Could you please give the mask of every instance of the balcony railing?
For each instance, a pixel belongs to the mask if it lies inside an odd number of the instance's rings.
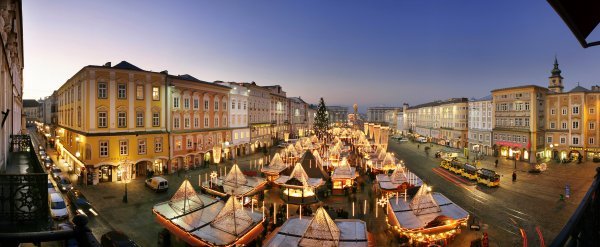
[[[571,247],[580,246],[597,246],[600,241],[600,186],[600,167],[598,167],[592,184],[590,188],[587,192],[576,210],[564,227],[551,244],[550,247],[558,247],[567,246]]]

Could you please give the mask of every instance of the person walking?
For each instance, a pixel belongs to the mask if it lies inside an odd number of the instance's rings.
[[[513,171],[512,177],[512,181],[515,182],[517,178],[517,176],[516,171]]]
[[[499,162],[497,158],[495,161],[495,165],[496,169],[498,166],[498,162]]]

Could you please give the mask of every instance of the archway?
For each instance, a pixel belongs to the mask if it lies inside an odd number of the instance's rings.
[[[153,172],[153,163],[149,161],[144,161],[146,160],[136,163],[135,167],[136,171],[135,172],[136,176],[135,177],[136,179],[140,178],[144,179],[145,178]]]

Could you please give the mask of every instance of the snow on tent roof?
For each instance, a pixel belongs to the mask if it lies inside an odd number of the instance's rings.
[[[225,184],[226,183],[232,184],[236,186],[238,185],[242,185],[247,183],[247,180],[245,176],[240,169],[237,164],[234,164],[230,171],[224,180]]]
[[[275,154],[272,158],[269,164],[270,167],[284,167],[286,166],[281,157],[279,154],[280,153],[275,153]]]
[[[341,162],[335,170],[334,172],[336,175],[340,175],[351,176],[352,174],[352,170],[348,162],[346,157],[344,157]]]
[[[335,223],[330,217],[325,210],[321,206],[316,212],[315,216],[311,220],[306,231],[303,235],[299,243],[299,246],[338,246],[341,232]]]
[[[226,232],[236,236],[240,236],[244,232],[253,224],[253,220],[244,209],[241,203],[237,200],[235,196],[231,196],[227,201],[225,205],[217,215],[213,221],[211,222],[211,226],[218,229]]]
[[[201,199],[192,186],[189,180],[185,179],[182,184],[171,198],[168,203],[171,208],[175,211],[180,214],[185,214],[189,212],[203,207],[204,205]]]
[[[308,176],[303,167],[301,163],[296,163],[292,172],[290,175],[290,179],[293,178],[294,178],[301,182],[303,186],[308,186],[309,177]]]
[[[323,165],[323,161],[320,155],[317,150],[314,150],[312,153],[315,158],[316,162],[317,160],[318,165]]]
[[[433,213],[442,212],[439,206],[433,197],[431,193],[430,187],[425,184],[423,184],[418,191],[411,201],[410,206],[413,211],[414,215],[421,215]]]
[[[396,163],[395,161],[395,157],[391,154],[393,153],[387,153],[382,160],[382,166],[384,167],[388,166],[389,167],[394,167]]]
[[[406,177],[404,168],[399,162],[390,177],[390,180],[394,182],[401,182],[406,180]]]

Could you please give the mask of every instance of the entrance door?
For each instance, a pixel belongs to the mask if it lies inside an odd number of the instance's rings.
[[[100,171],[100,182],[111,182],[112,180],[112,167],[110,166],[101,166]]]
[[[145,178],[147,175],[148,169],[150,169],[152,168],[148,166],[149,161],[142,161],[136,164],[136,178]]]

